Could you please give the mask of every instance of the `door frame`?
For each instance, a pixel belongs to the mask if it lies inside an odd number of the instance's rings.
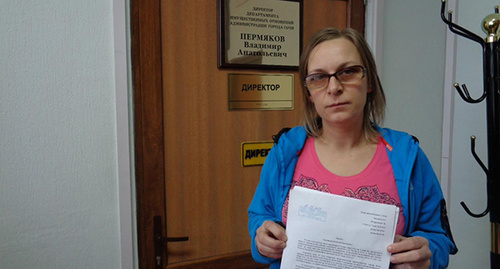
[[[154,268],[153,216],[158,215],[162,216],[162,223],[165,219],[164,167],[163,114],[161,46],[160,17],[160,0],[146,0],[142,1],[130,0],[131,47],[132,79],[134,90],[133,98],[134,108],[134,142],[136,193],[137,248],[139,268]]]
[[[134,189],[134,178],[132,170],[134,166],[132,156],[133,149],[131,136],[133,131],[131,122],[132,114],[130,106],[132,88],[129,84],[130,56],[130,51],[127,45],[128,38],[131,38],[128,34],[129,22],[127,18],[129,11],[129,0],[113,0],[113,30],[114,52],[114,61],[116,112],[117,167],[119,206],[120,251],[121,255],[121,268],[137,268],[137,256],[135,240],[135,216],[134,212],[135,200],[133,195]]]
[[[164,178],[165,172],[163,113],[162,60],[161,39],[160,0],[130,0],[131,53],[133,93],[134,131],[134,145],[137,217],[137,247],[139,268],[154,268],[153,216],[160,215],[164,223],[166,216],[166,203]],[[365,23],[365,13],[352,16],[350,10],[355,9],[364,10],[364,0],[342,0],[347,2],[348,8],[348,26],[357,29],[364,29]],[[252,258],[246,253],[241,253],[243,258]],[[228,260],[221,258],[221,264],[227,264]]]

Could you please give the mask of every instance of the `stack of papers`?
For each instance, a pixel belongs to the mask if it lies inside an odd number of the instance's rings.
[[[390,262],[390,254],[386,249],[389,244],[393,243],[399,214],[399,207],[392,205],[382,204],[331,194],[296,186],[290,193],[286,232],[288,238],[287,245],[283,253],[281,264],[281,269],[330,268],[336,269],[355,268],[389,268]]]

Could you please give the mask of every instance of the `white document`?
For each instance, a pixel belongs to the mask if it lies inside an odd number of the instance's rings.
[[[386,249],[389,244],[393,243],[399,212],[399,208],[393,205],[382,204],[335,195],[296,186],[290,193],[286,231],[288,239],[286,248],[283,253],[281,264],[281,269],[301,269],[312,268],[319,269],[323,268],[336,269],[361,268],[374,269],[389,268],[390,262],[390,254]]]

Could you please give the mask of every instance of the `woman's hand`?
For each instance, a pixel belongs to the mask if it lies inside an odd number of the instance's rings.
[[[431,262],[431,258],[432,254],[429,247],[429,243],[427,239],[423,237],[415,236],[417,237],[405,237],[397,235],[395,238],[394,243],[387,247],[388,252],[392,254],[391,258],[392,268],[396,269],[411,268],[423,268],[427,269],[430,268]]]
[[[283,250],[286,245],[287,238],[285,229],[280,225],[272,221],[265,221],[262,226],[258,228],[256,232],[256,236],[255,240],[257,248],[261,255],[271,258],[281,258]]]

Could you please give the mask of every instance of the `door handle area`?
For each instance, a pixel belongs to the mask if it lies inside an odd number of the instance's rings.
[[[184,237],[167,237],[159,236],[154,240],[160,240],[166,243],[169,242],[179,242],[188,241],[189,239],[190,238],[186,236]]]
[[[153,223],[153,228],[154,232],[153,236],[155,256],[155,268],[158,269],[163,268],[163,260],[162,258],[165,253],[166,261],[167,263],[168,255],[165,251],[165,244],[169,242],[184,242],[189,240],[189,237],[185,236],[181,237],[167,237],[163,236],[163,228],[161,216],[154,216]]]

